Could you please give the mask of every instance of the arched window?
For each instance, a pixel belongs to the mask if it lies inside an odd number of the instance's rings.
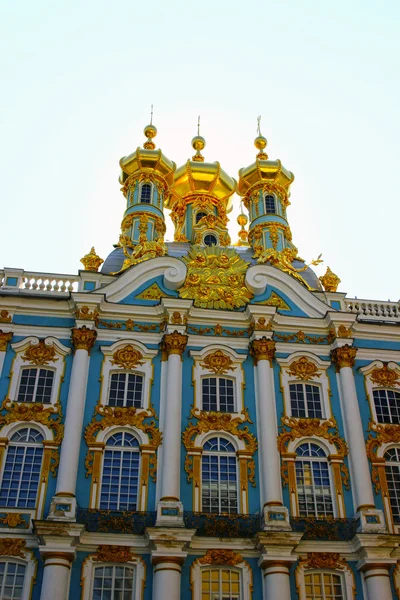
[[[233,446],[228,440],[218,437],[207,440],[203,446],[202,465],[202,511],[210,513],[229,513],[236,514],[238,510],[237,467],[237,462],[235,450]]]
[[[233,380],[220,377],[204,377],[202,380],[202,409],[206,411],[235,412],[235,405],[234,384]]]
[[[296,451],[297,457],[295,461],[299,516],[312,516],[321,517],[334,515],[330,480],[329,465],[324,450],[319,446],[313,443],[307,442],[300,445]]]
[[[239,570],[227,567],[201,568],[201,600],[242,600],[241,572]]]
[[[55,374],[53,370],[34,367],[22,368],[21,373],[17,399],[18,402],[31,402],[50,403]]]
[[[18,600],[22,598],[22,596],[24,585],[26,566],[12,561],[2,561],[0,564],[0,598],[10,600]]]
[[[204,236],[204,244],[207,246],[217,245],[218,244],[218,240],[216,235],[212,234],[208,234]]]
[[[347,597],[344,595],[343,588],[342,576],[338,573],[318,571],[308,572],[306,571],[304,575],[305,585],[305,600],[343,600]]]
[[[133,407],[142,408],[143,388],[143,376],[135,373],[116,372],[111,374],[108,402],[109,406]]]
[[[266,214],[276,214],[276,206],[275,197],[271,194],[266,194],[264,198],[265,204],[265,210]]]
[[[385,469],[390,502],[394,524],[400,524],[400,447],[394,447],[387,450],[384,456],[386,460]]]
[[[150,204],[151,200],[152,190],[152,185],[148,183],[144,183],[141,187],[140,192],[140,203],[143,203]]]
[[[100,500],[100,509],[123,510],[136,510],[138,502],[138,492],[140,460],[139,443],[137,439],[132,434],[125,432],[117,432],[107,440],[104,454]]]
[[[200,211],[196,213],[195,219],[195,223],[198,224],[201,219],[206,216],[207,216],[207,213],[202,211]]]
[[[112,599],[125,600],[135,600],[135,568],[130,566],[116,565],[110,565],[108,566],[100,566],[94,568],[93,585],[92,589],[91,600],[108,600]]]
[[[7,451],[0,491],[0,506],[26,508],[34,508],[36,504],[37,493],[40,480],[43,452],[43,436],[37,430],[28,427],[17,431],[11,438]]]
[[[306,383],[293,383],[289,385],[291,408],[291,413],[293,417],[302,418],[323,418],[323,414],[320,390],[319,386]]]
[[[400,393],[394,390],[388,389],[375,389],[373,392],[373,396],[378,423],[389,423],[400,424]]]

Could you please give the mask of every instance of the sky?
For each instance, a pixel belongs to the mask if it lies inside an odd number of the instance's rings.
[[[205,159],[210,162],[218,160],[224,170],[237,179],[239,169],[254,162],[257,115],[262,115],[261,128],[268,141],[267,153],[295,174],[288,217],[299,255],[308,262],[322,253],[324,263],[315,269],[321,276],[328,265],[342,280],[339,290],[351,297],[397,301],[400,297],[399,244],[400,203],[397,183],[400,131],[400,37],[398,33],[400,10],[399,0],[338,0],[333,3],[316,0],[179,1],[39,0],[6,1],[2,6],[0,25],[0,177],[1,216],[0,265],[33,271],[75,274],[82,266],[79,260],[94,245],[98,254],[105,259],[118,239],[125,203],[118,181],[120,159],[144,143],[143,128],[150,120],[150,105],[154,104],[154,123],[158,128],[157,146],[179,166],[192,156],[191,139],[196,134],[197,116],[201,114],[201,134],[206,138]],[[237,241],[239,199],[236,195],[229,229],[233,240]],[[169,225],[167,238],[173,240],[173,229]]]

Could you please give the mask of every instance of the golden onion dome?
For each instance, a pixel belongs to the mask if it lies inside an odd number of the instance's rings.
[[[294,180],[294,174],[283,167],[280,160],[268,160],[268,156],[264,151],[267,145],[267,139],[259,134],[254,141],[255,146],[259,151],[256,157],[256,161],[249,166],[239,170],[238,195],[245,196],[252,187],[258,184],[262,184],[272,182],[288,190],[291,184]]]
[[[153,139],[157,133],[156,127],[151,123],[144,128],[144,133],[147,139],[142,148],[138,147],[136,151],[120,160],[121,173],[119,181],[122,185],[131,176],[137,173],[154,173],[164,179],[169,187],[173,181],[173,175],[176,168],[176,164],[165,156],[160,149],[156,149]]]
[[[174,175],[174,181],[171,187],[171,195],[166,204],[167,207],[171,207],[178,198],[184,198],[188,199],[192,196],[207,195],[217,199],[218,201],[226,203],[226,209],[228,213],[232,208],[232,202],[231,197],[237,188],[237,182],[222,169],[219,162],[207,163],[201,153],[206,144],[204,138],[197,134],[192,140],[192,146],[197,153],[182,166],[178,167]]]

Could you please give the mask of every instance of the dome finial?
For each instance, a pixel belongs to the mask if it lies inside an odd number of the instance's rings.
[[[267,145],[267,140],[261,133],[261,116],[260,114],[257,118],[257,136],[255,139],[254,143],[255,147],[260,151],[257,155],[257,159],[267,160],[268,156],[264,151]]]
[[[195,136],[192,140],[192,147],[196,150],[196,154],[192,157],[192,160],[196,162],[204,162],[204,158],[201,153],[201,150],[203,150],[206,144],[206,143],[205,139],[201,136],[200,135],[200,116],[198,116],[197,132],[197,136]]]
[[[152,122],[153,118],[153,103],[151,106],[151,115],[150,124],[145,127],[144,129],[144,133],[147,139],[147,140],[143,145],[144,148],[150,150],[154,150],[156,146],[155,147],[155,143],[151,140],[157,135],[157,130],[155,126],[154,126]]]

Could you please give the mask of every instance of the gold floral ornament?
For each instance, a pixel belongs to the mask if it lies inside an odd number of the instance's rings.
[[[61,421],[61,415],[58,413],[61,405],[57,405],[46,408],[45,405],[38,403],[28,403],[12,402],[10,399],[6,398],[0,407],[0,411],[7,411],[5,415],[0,415],[0,429],[5,425],[15,422],[23,421],[26,422],[31,421],[43,424],[54,432],[54,440],[57,444],[61,443],[64,427]]]
[[[87,306],[82,306],[81,308],[77,308],[76,312],[75,313],[76,319],[84,320],[97,321],[99,313],[96,310],[90,311],[90,308]]]
[[[135,368],[139,365],[145,364],[145,361],[142,361],[143,355],[131,345],[129,344],[117,350],[113,355],[113,359],[111,360],[111,364],[120,366],[125,369],[131,369]]]
[[[384,363],[383,367],[374,369],[370,375],[370,380],[374,383],[380,386],[385,387],[392,387],[400,385],[400,377],[399,372],[394,369],[389,369],[388,364]]]
[[[12,332],[4,332],[0,329],[0,351],[6,352],[8,344],[11,341],[13,334]]]
[[[268,339],[264,336],[263,338],[253,340],[250,345],[250,353],[253,357],[256,364],[261,360],[268,360],[272,367],[272,362],[275,356],[276,346],[274,340]]]
[[[20,525],[24,525],[25,528],[29,528],[29,523],[22,518],[21,514],[17,513],[6,513],[4,517],[0,519],[0,522],[5,525],[11,528],[15,528],[19,526]]]
[[[38,344],[31,344],[26,350],[22,357],[23,360],[35,365],[48,365],[49,362],[54,362],[58,360],[56,356],[56,351],[54,347],[46,345],[45,341],[40,340]]]
[[[129,235],[125,234],[127,233],[125,218],[122,224],[123,228],[119,239],[118,246],[122,248],[125,258],[122,268],[118,273],[111,274],[119,274],[130,267],[146,260],[160,256],[165,256],[167,253],[167,248],[164,242],[164,236],[166,231],[166,227],[162,218],[152,213],[138,211],[132,216],[139,219],[139,238],[138,243],[134,243]],[[156,236],[154,240],[148,240],[148,232],[149,222],[154,224],[154,229]]]
[[[338,327],[337,332],[337,337],[340,338],[352,338],[353,336],[350,326],[348,329],[345,325],[342,324]]]
[[[200,365],[205,369],[212,371],[216,374],[224,374],[230,371],[234,371],[233,362],[229,356],[220,350],[218,350],[213,353],[206,356],[204,360]]]
[[[347,563],[345,559],[342,559],[339,553],[329,552],[311,552],[307,554],[307,558],[302,558],[301,562],[306,564],[309,569],[342,569]]]
[[[178,331],[174,331],[173,333],[169,334],[165,334],[163,338],[161,343],[161,347],[162,351],[166,351],[167,355],[177,354],[182,356],[187,344],[188,336],[184,334],[179,333]]]
[[[312,419],[306,418],[297,418],[285,416],[281,418],[281,432],[278,436],[278,449],[280,453],[287,452],[287,447],[290,442],[303,437],[319,437],[325,439],[336,446],[339,455],[346,456],[348,451],[346,442],[339,436],[336,421],[333,417],[327,420],[321,420],[317,418]]]
[[[0,556],[11,556],[25,558],[26,546],[26,540],[22,539],[14,538],[2,538],[0,541]]]
[[[0,313],[0,323],[10,323],[12,322],[12,318],[8,311],[6,310],[1,310]]]
[[[378,448],[383,444],[392,443],[400,443],[400,424],[378,424],[372,421],[369,422],[368,432],[373,432],[377,435],[373,436],[371,433],[367,438],[366,447],[367,455],[370,460],[374,460],[376,457]]]
[[[321,376],[316,365],[305,357],[302,357],[290,364],[290,368],[286,370],[288,374],[297,378],[304,381],[313,379]]]
[[[93,561],[106,562],[126,563],[133,560],[134,556],[129,547],[116,545],[99,545],[96,552],[93,556]]]
[[[204,556],[198,559],[200,564],[216,565],[220,565],[235,566],[243,562],[243,557],[239,554],[231,550],[219,549],[209,549]]]
[[[274,306],[281,310],[291,310],[289,305],[285,302],[283,298],[276,293],[275,292],[271,292],[270,296],[265,300],[258,302],[254,303],[258,305]]]
[[[153,283],[153,284],[144,290],[139,294],[135,297],[139,299],[150,300],[158,300],[164,297],[168,297],[168,295],[162,291],[160,287],[158,286],[156,282]]]
[[[182,258],[187,266],[187,274],[185,282],[179,290],[180,298],[193,299],[195,307],[233,310],[245,306],[254,295],[245,287],[245,274],[249,265],[231,248],[192,246],[188,254]]]
[[[73,328],[71,331],[71,337],[75,350],[82,349],[86,350],[89,354],[95,342],[97,337],[97,333],[95,330],[87,328],[88,327],[84,326],[80,328]]]
[[[97,272],[100,266],[104,261],[104,260],[97,255],[93,246],[89,253],[79,260],[84,266],[84,270],[89,271]]]
[[[319,278],[326,292],[336,292],[338,287],[338,286],[341,282],[340,278],[335,274],[334,274],[328,266],[325,274]]]
[[[353,346],[346,344],[343,346],[335,349],[331,351],[331,356],[334,363],[336,367],[336,371],[339,372],[341,368],[346,367],[354,367],[357,350],[358,349]]]

